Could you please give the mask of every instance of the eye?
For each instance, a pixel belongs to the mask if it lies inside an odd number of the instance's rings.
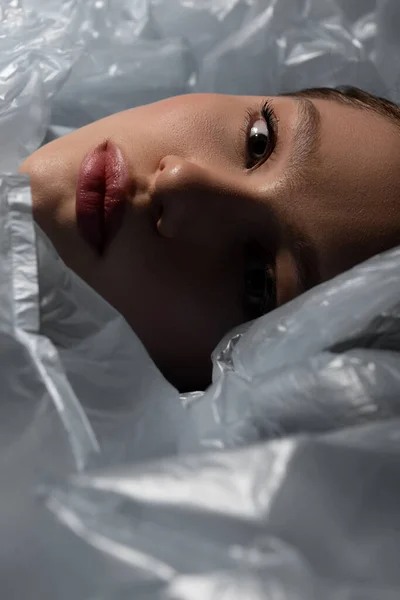
[[[278,121],[270,101],[265,101],[255,116],[251,109],[247,111],[247,121],[244,130],[246,141],[246,168],[251,169],[255,166],[259,165],[269,158],[275,150],[277,143],[277,135]]]
[[[250,129],[248,141],[248,149],[249,157],[257,162],[263,159],[269,151],[271,140],[269,129],[265,121],[259,118]]]
[[[245,264],[244,299],[244,310],[250,319],[256,319],[273,310],[276,306],[276,288],[274,275],[266,257],[265,253],[258,243],[248,243],[245,248],[244,257]]]

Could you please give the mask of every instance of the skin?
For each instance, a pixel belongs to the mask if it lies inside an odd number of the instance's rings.
[[[51,240],[66,264],[123,314],[167,378],[181,390],[202,388],[210,382],[211,368],[210,354],[223,335],[249,318],[243,308],[244,278],[243,246],[248,238],[261,243],[272,260],[278,305],[383,250],[400,244],[400,134],[392,123],[380,115],[327,100],[312,100],[320,117],[319,147],[299,168],[290,167],[290,157],[301,122],[298,99],[286,97],[269,98],[278,119],[278,145],[272,157],[250,171],[246,168],[246,137],[243,128],[248,107],[255,113],[254,121],[260,120],[261,97],[200,94],[177,97],[112,115],[50,143],[33,153],[19,169],[31,175],[34,217]],[[75,196],[79,167],[86,153],[107,139],[116,143],[128,161],[130,186],[123,226],[103,256],[98,256],[82,238],[76,226]]]

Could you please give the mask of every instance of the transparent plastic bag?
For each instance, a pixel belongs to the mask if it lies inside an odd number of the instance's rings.
[[[400,284],[400,250],[395,250],[361,265],[265,317],[229,333],[213,352],[213,382],[208,390],[181,395],[165,381],[126,322],[62,263],[48,240],[32,220],[29,180],[14,174],[22,160],[45,140],[108,114],[173,94],[201,91],[265,95],[310,85],[354,84],[395,99],[399,73],[396,28],[400,23],[395,0],[195,0],[0,0],[0,242],[0,365],[2,386],[0,412],[0,476],[2,495],[0,510],[0,572],[4,598],[78,600],[254,598],[388,600],[399,597],[399,512]]]

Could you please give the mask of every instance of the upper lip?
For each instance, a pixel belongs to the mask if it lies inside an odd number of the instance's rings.
[[[114,142],[107,140],[99,145],[85,156],[80,166],[76,194],[76,211],[77,225],[83,237],[98,253],[102,254],[110,241],[115,235],[122,224],[128,180],[128,171],[126,162],[121,151]]]

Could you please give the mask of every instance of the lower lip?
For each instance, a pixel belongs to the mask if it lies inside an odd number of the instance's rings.
[[[124,212],[128,175],[127,165],[119,148],[112,142],[107,140],[85,156],[80,167],[76,192],[76,216],[78,229],[85,241],[101,256],[122,225]]]

